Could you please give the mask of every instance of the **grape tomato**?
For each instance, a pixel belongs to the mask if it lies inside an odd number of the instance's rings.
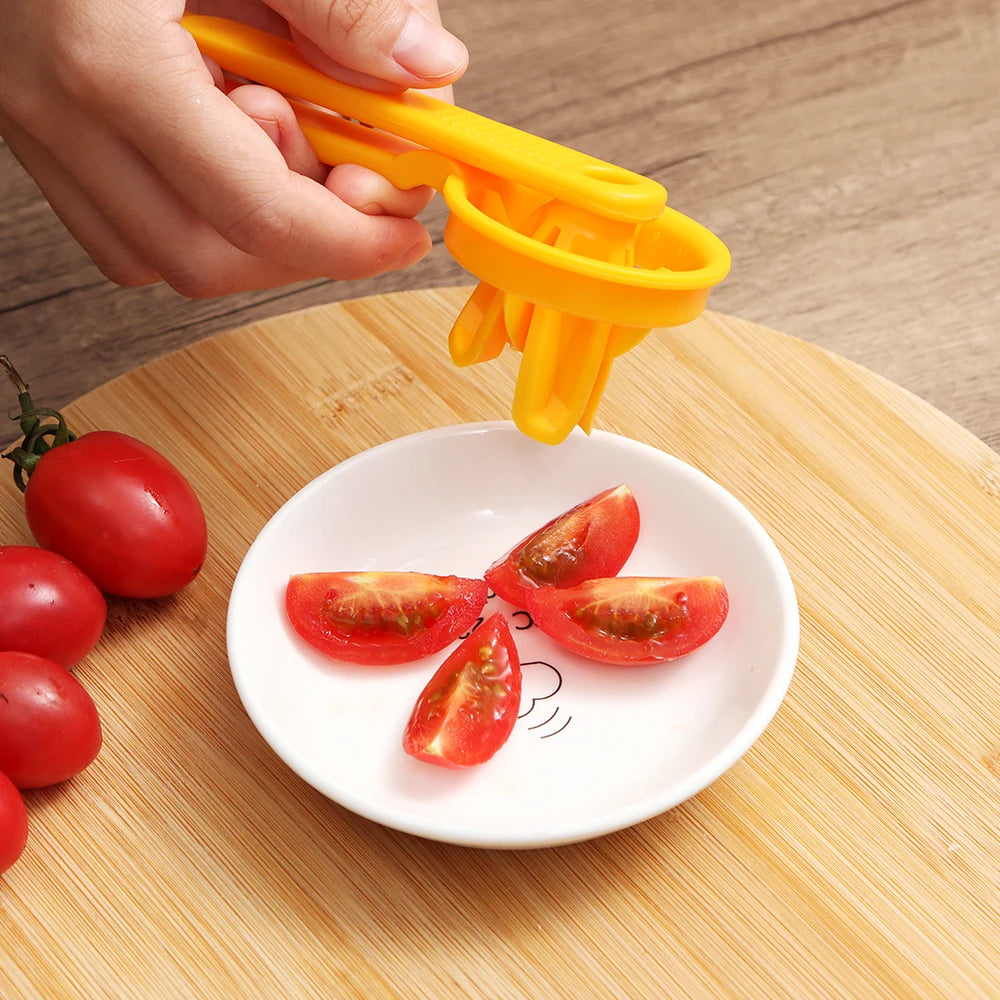
[[[83,570],[103,592],[123,597],[154,598],[167,596],[181,590],[198,575],[207,553],[207,527],[204,512],[194,490],[176,467],[150,446],[130,436],[113,431],[92,431],[45,453],[34,468],[25,488],[24,501],[29,529],[40,546],[61,553]]]
[[[29,652],[51,660],[68,669],[80,662],[97,644],[106,623],[107,607],[104,596],[90,578],[65,557],[47,550],[27,545],[0,546],[0,650]]]

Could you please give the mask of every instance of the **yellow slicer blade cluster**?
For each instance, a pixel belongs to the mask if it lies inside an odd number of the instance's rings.
[[[523,432],[540,441],[557,445],[578,425],[589,433],[614,359],[633,347],[653,328],[685,324],[703,312],[709,291],[729,273],[730,254],[721,240],[698,223],[666,206],[666,191],[654,180],[415,91],[393,94],[368,91],[331,79],[305,62],[293,43],[232,20],[189,14],[181,20],[202,51],[228,73],[278,90],[291,101],[296,116],[320,160],[327,164],[356,163],[374,170],[403,190],[427,184],[439,191],[449,210],[443,241],[456,261],[480,280],[448,337],[452,360],[462,366],[495,359],[507,345],[522,353],[512,404],[512,418]]]

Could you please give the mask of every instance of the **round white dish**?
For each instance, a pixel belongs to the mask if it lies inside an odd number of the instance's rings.
[[[277,511],[250,547],[237,574],[229,605],[226,642],[234,681],[249,717],[276,753],[300,776],[337,803],[378,823],[419,836],[475,847],[518,848],[549,846],[592,838],[644,821],[683,802],[722,775],[753,745],[778,710],[791,680],[798,651],[799,617],[792,581],[773,540],[743,505],[706,475],[664,452],[615,434],[575,432],[558,447],[538,444],[504,421],[446,427],[398,439],[344,461],[305,486]],[[457,772],[410,759],[400,744],[413,702],[452,646],[425,660],[391,667],[361,667],[328,659],[297,637],[284,614],[284,589],[290,574],[328,570],[410,570],[475,577],[528,533],[568,508],[619,482],[630,485],[642,516],[638,543],[621,575],[720,576],[730,592],[730,613],[720,632],[698,651],[671,663],[621,668],[585,660],[561,649],[529,623],[527,615],[491,596],[485,612],[507,610],[524,668],[521,714],[508,743],[485,765]]]

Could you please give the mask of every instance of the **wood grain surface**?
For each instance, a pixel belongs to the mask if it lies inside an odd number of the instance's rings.
[[[696,4],[630,0],[612,4],[595,0],[509,0],[501,5],[465,0],[441,0],[445,21],[469,46],[472,66],[455,91],[460,104],[651,176],[667,185],[672,205],[720,234],[734,253],[732,276],[713,294],[712,308],[800,336],[879,372],[945,411],[994,448],[1000,447],[1000,290],[996,252],[1000,212],[1000,7],[996,0],[711,0]],[[109,285],[76,246],[5,147],[0,144],[0,342],[43,396],[57,405],[172,349],[249,321],[328,301],[399,290],[450,285],[468,280],[440,243],[444,206],[437,200],[424,216],[438,243],[430,258],[408,271],[360,283],[318,282],[197,302],[187,301],[164,286],[126,290]]]
[[[198,343],[118,378],[75,402],[67,411],[78,430],[112,426],[153,443],[187,472],[205,504],[213,542],[200,578],[172,600],[111,602],[108,631],[77,672],[103,713],[105,745],[93,767],[61,787],[29,793],[30,848],[0,885],[0,996],[26,1000],[208,998],[535,998],[995,1000],[1000,973],[1000,831],[1000,692],[996,675],[1000,633],[1000,458],[960,425],[886,380],[802,340],[712,311],[682,329],[655,332],[617,363],[597,425],[652,444],[704,470],[743,501],[772,535],[791,571],[802,611],[802,643],[797,672],[782,709],[751,751],[706,791],[660,817],[604,838],[548,850],[482,851],[426,841],[377,826],[330,802],[288,771],[259,736],[242,710],[228,671],[224,636],[228,593],[241,559],[257,532],[285,498],[333,464],[382,441],[429,427],[507,416],[516,356],[458,372],[446,357],[446,331],[468,290],[441,289],[345,302],[260,322]],[[29,541],[18,493],[10,482],[0,490],[0,531],[5,541]]]

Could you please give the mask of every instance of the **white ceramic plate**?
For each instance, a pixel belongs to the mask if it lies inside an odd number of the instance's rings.
[[[557,447],[535,443],[507,423],[482,423],[443,428],[402,438],[344,461],[303,488],[276,513],[250,547],[234,583],[228,614],[228,652],[237,690],[252,721],[279,756],[306,781],[343,806],[382,824],[428,838],[478,847],[525,848],[579,841],[633,825],[672,808],[717,779],[753,745],[778,709],[791,680],[798,649],[798,611],[791,580],[776,547],[758,522],[733,496],[696,469],[656,449],[616,435],[575,433]],[[721,631],[701,649],[670,664],[622,668],[591,662],[567,653],[533,627],[514,631],[525,670],[521,714],[508,743],[485,765],[459,772],[412,760],[401,748],[402,733],[417,695],[451,647],[426,660],[394,667],[360,667],[328,660],[299,639],[286,620],[283,599],[288,575],[319,570],[411,570],[476,577],[525,535],[578,502],[623,481],[632,488],[642,514],[639,541],[622,575],[719,575],[728,587],[732,609]],[[487,609],[517,610],[492,597]],[[529,621],[522,613],[510,619],[516,627]]]

